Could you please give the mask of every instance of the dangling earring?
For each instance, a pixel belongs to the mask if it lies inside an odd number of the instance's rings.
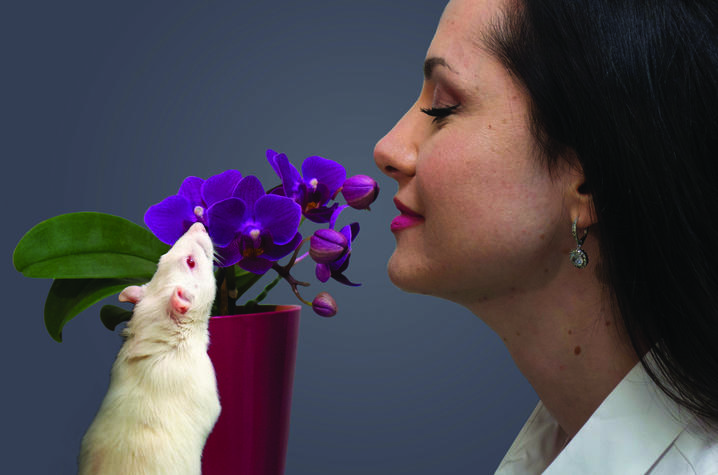
[[[572,235],[576,241],[577,245],[576,249],[572,250],[569,255],[569,259],[573,265],[577,268],[581,269],[587,266],[588,262],[588,257],[585,251],[581,247],[586,239],[588,232],[588,226],[585,230],[583,235],[580,239],[577,234],[577,223],[578,217],[572,224]]]

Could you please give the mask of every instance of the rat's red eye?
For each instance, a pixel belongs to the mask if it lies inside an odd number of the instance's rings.
[[[188,256],[186,260],[186,262],[190,269],[194,268],[195,266],[195,262],[192,256]]]

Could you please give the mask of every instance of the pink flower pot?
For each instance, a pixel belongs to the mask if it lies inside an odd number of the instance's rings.
[[[280,306],[258,306],[259,313],[211,317],[209,323],[210,342],[208,352],[215,369],[221,406],[221,413],[205,445],[202,460],[202,474],[207,475],[280,475],[284,473],[289,430],[290,407],[295,363],[299,320],[301,307],[297,305]]]

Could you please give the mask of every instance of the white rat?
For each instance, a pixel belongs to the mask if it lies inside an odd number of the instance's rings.
[[[196,222],[160,260],[152,280],[143,286],[129,286],[121,292],[119,300],[135,303],[133,315],[122,333],[125,340],[112,367],[109,389],[94,420],[83,439],[79,459],[79,474],[120,474],[124,475],[143,474],[200,474],[203,447],[220,411],[214,368],[207,354],[209,315],[214,298],[216,286],[213,271],[213,245],[203,225]]]

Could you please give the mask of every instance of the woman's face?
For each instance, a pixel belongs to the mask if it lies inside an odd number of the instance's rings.
[[[560,265],[566,265],[570,234],[570,219],[563,205],[566,172],[560,170],[551,178],[537,155],[537,147],[528,127],[528,106],[526,95],[496,58],[483,48],[482,39],[491,21],[495,21],[503,2],[499,0],[452,0],[446,7],[426,57],[424,82],[419,98],[388,134],[377,143],[374,154],[377,167],[398,182],[397,200],[424,219],[398,218],[392,226],[396,241],[396,249],[388,264],[389,277],[399,287],[408,291],[436,295],[465,305],[543,286]],[[421,109],[431,109],[432,117]]]

